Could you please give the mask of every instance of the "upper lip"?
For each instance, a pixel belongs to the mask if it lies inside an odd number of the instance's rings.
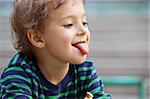
[[[82,43],[87,43],[84,41],[79,41],[71,44],[74,46],[75,44]]]

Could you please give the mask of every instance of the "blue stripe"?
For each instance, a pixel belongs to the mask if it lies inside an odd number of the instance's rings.
[[[20,96],[16,96],[15,99],[29,99],[29,97],[22,95],[18,95]]]
[[[97,78],[98,77],[96,73],[95,73],[93,74],[92,75],[91,81],[92,80],[93,80]]]
[[[90,70],[88,71],[84,71],[78,72],[79,76],[79,77],[84,76],[88,76],[92,74],[91,72],[93,71]]]
[[[17,89],[18,91],[20,90],[22,92],[23,91],[23,93],[28,94],[28,95],[32,95],[30,91],[22,87],[19,87],[19,86],[13,86],[7,89],[7,90],[14,90]],[[14,93],[18,93],[18,92],[14,92]],[[18,89],[20,89],[18,90]]]
[[[17,59],[16,63],[22,63],[23,59],[22,55],[19,55],[18,60]]]
[[[97,89],[95,88],[100,88],[99,85],[100,87],[100,82],[97,82],[95,83],[89,87],[90,90]]]
[[[24,84],[28,86],[28,88],[29,86],[31,90],[32,89],[31,84],[24,80],[17,78],[13,78],[11,79],[5,80],[5,82],[1,82],[3,86],[4,85],[8,85],[12,84],[13,85],[12,83]]]
[[[69,90],[70,90],[82,89],[82,87],[85,88],[85,85],[89,83],[91,80],[92,79],[85,79],[87,80],[78,81],[78,82],[75,87],[75,84],[68,86],[68,89],[63,90],[62,92],[64,93],[68,91]]]
[[[93,66],[93,63],[91,62],[85,62],[76,66],[79,66],[84,67],[84,66],[88,67],[89,66]]]
[[[22,71],[14,70],[9,71],[5,72],[2,76],[2,78],[4,78],[8,76],[14,75],[18,75],[24,77],[24,78],[28,78],[26,74],[25,76],[25,73]]]

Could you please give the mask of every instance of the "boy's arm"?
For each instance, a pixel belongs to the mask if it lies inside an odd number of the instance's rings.
[[[93,93],[94,98],[95,98],[98,99],[96,98],[101,99],[111,99],[110,95],[105,93],[104,94],[103,88],[104,86],[101,79],[97,76],[96,71],[92,65],[93,70],[92,68],[91,78],[89,78],[90,80],[88,87],[88,93],[89,91],[92,95]]]
[[[29,78],[27,76],[23,69],[19,67],[13,67],[15,66],[11,67],[10,67],[6,69],[5,70],[1,77],[0,82],[0,98],[3,99],[10,99],[8,98],[13,99],[32,99],[31,83],[29,82],[31,82]]]

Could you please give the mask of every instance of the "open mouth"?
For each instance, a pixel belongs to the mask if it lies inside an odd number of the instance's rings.
[[[84,41],[80,41],[82,42],[78,42],[71,45],[73,46],[80,50],[81,53],[84,54],[84,55],[89,53],[89,51],[88,44]]]

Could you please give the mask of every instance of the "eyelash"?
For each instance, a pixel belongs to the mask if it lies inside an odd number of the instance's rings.
[[[83,22],[83,24],[85,27],[88,26],[88,22]]]
[[[72,24],[67,24],[63,25],[65,28],[70,28],[74,25]],[[88,22],[83,22],[82,24],[86,27],[87,25],[88,27]]]
[[[64,27],[66,28],[70,28],[74,25],[72,24],[65,24]]]

